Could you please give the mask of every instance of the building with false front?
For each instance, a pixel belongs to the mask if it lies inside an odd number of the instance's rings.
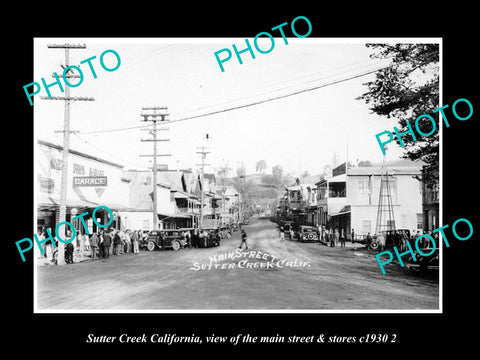
[[[319,224],[334,229],[344,232],[347,239],[351,239],[351,232],[353,228],[356,237],[364,237],[367,233],[374,234],[376,230],[381,181],[384,173],[382,167],[350,167],[346,170],[345,163],[335,169],[331,178],[320,180],[317,184],[317,202],[319,209]],[[388,179],[393,215],[393,221],[386,225],[393,229],[407,229],[411,231],[422,230],[423,225],[422,206],[422,184],[418,177],[421,173],[420,166],[414,165],[410,166],[388,166]]]
[[[81,234],[86,233],[80,219],[72,220],[76,215],[89,212],[84,218],[90,233],[98,230],[91,216],[94,209],[100,206],[106,206],[113,211],[114,218],[111,226],[120,229],[122,220],[118,214],[119,210],[128,207],[128,198],[129,180],[123,177],[123,166],[119,164],[82,152],[70,148],[69,153],[67,175],[66,220],[72,223]],[[50,228],[54,229],[59,220],[60,195],[61,191],[62,158],[63,146],[38,139],[35,152],[37,181],[35,185],[37,220],[38,233],[42,228]],[[99,223],[106,223],[110,221],[108,211],[100,209],[95,213]]]
[[[190,193],[190,175],[181,171],[170,171],[157,171],[157,209],[158,229],[187,228],[194,227],[198,222],[199,206],[199,202],[196,196]],[[125,229],[145,230],[148,231],[153,229],[153,173],[149,170],[128,170],[123,173],[124,177],[129,180],[129,207],[120,212],[124,220]]]

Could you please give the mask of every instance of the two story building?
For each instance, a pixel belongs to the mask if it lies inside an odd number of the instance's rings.
[[[352,229],[357,237],[362,238],[369,233],[374,234],[376,230],[381,181],[385,170],[381,167],[351,167],[347,169],[343,163],[341,168],[334,169],[332,178],[323,179],[317,183],[318,189],[319,224],[332,229],[338,229],[340,233],[343,231],[347,239],[351,239]],[[415,232],[423,228],[422,203],[422,185],[419,179],[421,171],[419,166],[396,166],[388,167],[388,178],[391,201],[394,218],[391,228],[400,229],[408,229]]]
[[[94,209],[99,206],[106,206],[112,210],[114,217],[111,227],[121,228],[123,219],[119,215],[119,211],[129,207],[129,179],[124,177],[122,165],[73,149],[69,149],[69,153],[67,175],[66,220],[73,224],[80,234],[84,235],[85,231],[80,219],[72,220],[75,215],[87,212],[90,214],[84,218],[90,233],[98,230],[91,216]],[[38,234],[42,228],[55,228],[59,221],[59,214],[61,191],[62,158],[63,146],[38,139],[36,146],[35,153],[36,162],[35,166],[37,181],[35,185],[36,189],[36,210]],[[102,209],[96,212],[96,216],[103,224],[110,221],[108,212]]]

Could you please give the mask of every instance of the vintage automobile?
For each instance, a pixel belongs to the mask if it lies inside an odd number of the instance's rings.
[[[427,248],[421,249],[423,254],[432,254],[428,256],[421,255],[418,251],[414,250],[415,257],[416,261],[415,262],[411,255],[407,260],[406,267],[412,271],[422,273],[428,270],[432,270],[437,271],[439,270],[439,251],[438,247],[432,252],[433,248]]]
[[[149,232],[146,242],[147,242],[147,248],[150,252],[158,248],[162,250],[168,249],[179,250],[187,245],[187,241],[183,233],[185,232],[181,229],[167,229],[163,230],[153,230]]]
[[[307,226],[301,225],[295,235],[299,242],[314,242],[319,240],[318,231],[317,233],[317,228],[312,226]]]
[[[222,238],[219,228],[207,228],[202,231],[200,231],[196,245],[197,246],[201,248],[205,248],[210,247],[219,246]]]
[[[223,239],[227,238],[227,239],[231,237],[232,233],[230,226],[226,225],[221,225],[219,229],[222,240]]]

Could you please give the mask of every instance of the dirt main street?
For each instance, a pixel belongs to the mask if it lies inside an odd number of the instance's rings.
[[[90,260],[66,266],[37,266],[37,310],[151,310],[242,309],[275,310],[290,309],[329,310],[346,309],[350,310],[371,309],[389,310],[402,309],[439,309],[439,280],[437,274],[419,275],[394,264],[389,265],[386,275],[382,275],[375,257],[360,246],[337,247],[332,248],[316,243],[302,243],[291,241],[280,242],[276,224],[266,220],[256,220],[244,228],[248,235],[248,250],[239,250],[240,232],[234,232],[233,238],[222,240],[220,247],[173,251],[141,251],[139,255],[130,253],[105,259]]]

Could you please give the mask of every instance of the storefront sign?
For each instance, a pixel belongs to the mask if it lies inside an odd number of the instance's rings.
[[[85,186],[96,186],[94,187],[103,186],[107,186],[107,177],[105,176],[88,176],[86,177],[73,177],[73,185],[74,187]]]

